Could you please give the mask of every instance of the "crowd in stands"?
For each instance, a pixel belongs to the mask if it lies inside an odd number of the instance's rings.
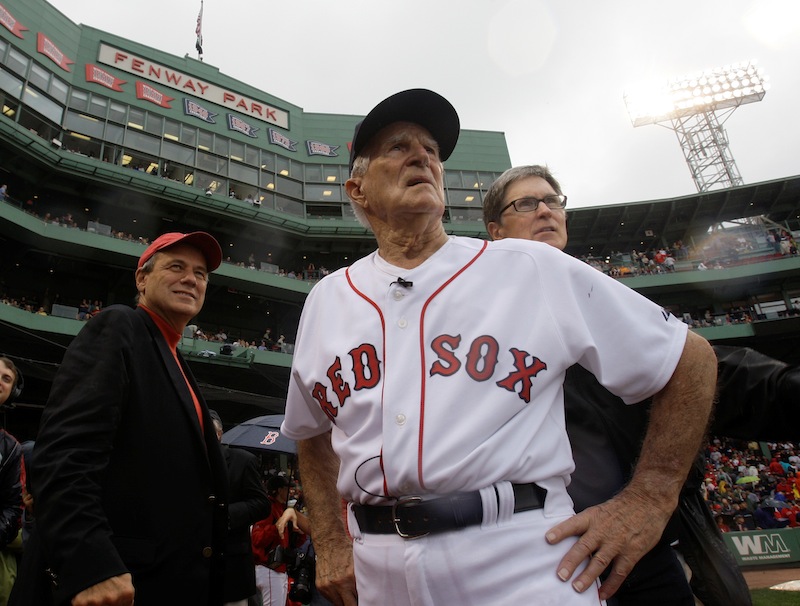
[[[186,327],[188,332],[185,336],[190,336],[195,340],[223,343],[230,346],[230,354],[239,349],[247,349],[263,351],[267,351],[286,352],[289,345],[286,340],[285,335],[281,334],[276,341],[271,336],[271,329],[267,328],[258,343],[255,340],[251,341],[241,338],[230,338],[223,327],[214,332],[206,331],[196,325],[193,324]]]
[[[713,235],[700,246],[693,248],[686,245],[680,240],[673,243],[671,247],[662,247],[650,248],[640,251],[634,249],[628,254],[613,252],[606,258],[599,258],[588,255],[580,256],[582,260],[598,270],[616,278],[645,275],[667,274],[678,271],[693,270],[702,271],[723,269],[746,263],[770,260],[780,257],[798,256],[798,246],[793,234],[784,229],[772,228],[762,233],[764,242],[742,236]]]
[[[705,457],[706,470],[702,489],[704,496],[713,512],[718,526],[723,532],[762,529],[800,527],[800,446],[788,442],[763,444],[713,437],[706,448]],[[768,452],[762,451],[762,446],[768,448]]]

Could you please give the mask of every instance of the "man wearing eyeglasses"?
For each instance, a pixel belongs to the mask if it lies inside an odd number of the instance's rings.
[[[736,563],[713,526],[713,519],[699,492],[700,472],[686,483],[678,511],[661,540],[637,565],[614,597],[614,604],[621,606],[657,605],[670,606],[691,606],[695,603],[692,588],[706,606],[750,605],[751,601],[746,583]],[[641,450],[651,447],[647,442],[642,446],[650,410],[650,402],[628,406],[607,390],[583,367],[576,365],[567,371],[564,385],[567,426],[576,465],[568,490],[578,512],[608,500],[624,486]],[[745,439],[775,440],[786,434],[786,429],[770,425],[766,418],[784,418],[783,414],[764,414],[765,410],[796,400],[800,389],[800,371],[746,348],[714,346],[719,363],[718,398],[720,402],[711,429],[712,433]],[[516,238],[544,242],[563,251],[567,243],[566,199],[558,182],[546,166],[530,165],[509,169],[490,188],[484,200],[484,222],[492,239]],[[691,588],[670,543],[680,539],[679,548],[693,571]],[[654,409],[653,414],[658,416],[664,410]]]
[[[357,217],[375,233],[378,251],[322,279],[307,297],[298,332],[282,433],[299,442],[300,468],[315,534],[318,586],[334,604],[398,606],[475,605],[509,603],[569,606],[600,606],[657,538],[627,524],[642,508],[654,514],[649,524],[664,527],[701,439],[713,396],[715,366],[710,346],[682,323],[630,289],[547,245],[519,240],[492,242],[446,235],[442,219],[445,208],[442,164],[456,148],[460,120],[450,102],[431,91],[419,89],[400,92],[379,103],[355,129],[351,150],[351,176],[345,185]],[[635,402],[652,395],[670,411],[669,423],[654,429],[663,433],[662,450],[643,453],[642,464],[630,484],[610,504],[575,516],[565,487],[573,466],[564,420],[562,386],[566,369],[581,361],[627,402]],[[336,515],[341,497],[348,502],[349,543]],[[595,579],[612,561],[614,572],[599,590]],[[625,347],[642,365],[623,364],[619,354]],[[358,595],[347,578],[354,572]],[[624,306],[626,315],[608,313]]]

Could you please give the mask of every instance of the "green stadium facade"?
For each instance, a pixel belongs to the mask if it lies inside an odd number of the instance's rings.
[[[294,336],[304,298],[321,274],[341,267],[374,250],[374,239],[355,219],[344,192],[350,138],[359,116],[305,112],[301,107],[225,75],[220,69],[191,57],[177,57],[71,20],[43,0],[5,0],[0,6],[0,182],[8,188],[0,207],[0,293],[7,305],[0,305],[0,351],[17,360],[26,378],[26,392],[14,410],[5,412],[5,426],[20,439],[34,439],[40,411],[66,346],[82,326],[81,302],[134,303],[133,268],[146,243],[165,231],[205,230],[219,238],[226,261],[211,278],[205,307],[194,323],[208,335],[223,331],[231,338],[259,344],[268,327],[274,340],[284,334],[287,344],[278,351],[223,347],[222,343],[185,336],[181,347],[211,404],[229,424],[283,410]],[[790,313],[793,299],[800,299],[800,256],[772,256],[763,235],[770,226],[796,231],[800,220],[800,176],[679,198],[569,210],[570,252],[605,269],[627,262],[630,251],[666,247],[679,240],[726,262],[726,269],[709,272],[686,271],[624,278],[626,283],[681,315],[699,319],[710,309],[713,321],[698,330],[710,339],[750,345],[788,361],[800,361],[795,338],[800,332],[800,318]],[[451,234],[486,237],[481,220],[482,198],[491,182],[511,164],[504,133],[464,129],[446,168],[446,229]],[[721,242],[735,237],[754,242],[733,261]],[[722,321],[728,311],[743,307],[753,310],[753,322],[733,324]]]

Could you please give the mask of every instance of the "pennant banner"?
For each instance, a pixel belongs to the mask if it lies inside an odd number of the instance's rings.
[[[212,124],[217,123],[213,118],[219,114],[212,112],[193,100],[188,98],[184,98],[184,114],[195,117]]]
[[[296,146],[298,142],[290,139],[276,130],[270,128],[268,129],[269,137],[270,142],[277,145],[281,146],[290,151],[297,151]]]
[[[335,151],[341,146],[337,145],[332,145],[316,141],[308,140],[306,142],[308,155],[320,155],[330,157],[336,157],[339,155]]]
[[[228,121],[228,125],[229,129],[242,133],[250,137],[256,138],[257,137],[256,133],[259,129],[252,126],[234,114],[227,113]]]
[[[136,81],[136,95],[138,99],[147,100],[155,104],[165,108],[171,108],[170,101],[174,100],[174,98],[167,96],[148,84],[141,81]]]
[[[63,52],[48,38],[43,34],[40,31],[37,36],[37,51],[50,59],[66,72],[72,72],[68,65],[76,63],[65,56]]]
[[[21,31],[27,31],[30,29],[21,25],[3,5],[0,5],[0,24],[7,28],[11,33],[19,38],[24,39]]]
[[[98,66],[91,64],[86,64],[85,69],[86,81],[96,83],[118,92],[123,92],[121,85],[127,82],[117,78],[113,75],[107,72]]]

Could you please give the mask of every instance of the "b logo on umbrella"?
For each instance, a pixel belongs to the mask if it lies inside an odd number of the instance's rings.
[[[266,445],[270,445],[274,444],[279,436],[279,432],[275,431],[271,431],[266,434],[264,438],[259,444]]]

